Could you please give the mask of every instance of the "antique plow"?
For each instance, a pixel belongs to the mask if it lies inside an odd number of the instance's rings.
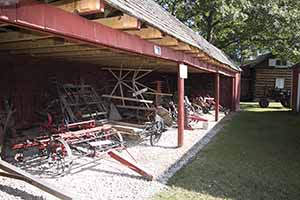
[[[127,160],[115,151],[118,150],[125,150],[123,139],[120,133],[114,129],[109,125],[105,125],[96,127],[94,119],[84,122],[69,124],[66,128],[67,131],[44,136],[37,137],[32,139],[28,139],[21,141],[17,141],[11,145],[15,153],[14,159],[19,162],[29,160],[26,156],[26,151],[34,148],[38,150],[36,157],[47,161],[43,167],[48,169],[45,170],[53,176],[69,173],[75,160],[84,157],[88,157],[96,159],[100,159],[104,156],[107,155],[113,158],[144,176],[147,179],[152,180],[152,176],[135,163]],[[143,173],[139,172],[143,171]]]

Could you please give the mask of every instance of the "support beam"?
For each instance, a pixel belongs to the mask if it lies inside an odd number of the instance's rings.
[[[78,45],[70,45],[66,44],[68,45],[54,46],[46,48],[29,49],[13,50],[10,51],[10,54],[18,55],[27,54],[51,54],[69,52],[75,52],[84,51],[97,50],[97,48],[91,47],[84,45],[76,44]]]
[[[179,77],[181,76],[179,75],[180,71],[179,71],[178,72],[178,82],[177,80],[178,88],[178,117],[177,121],[178,129],[178,147],[179,147],[183,146],[184,134],[184,123],[185,119],[184,108],[184,79]],[[179,67],[178,66],[178,71],[179,69]]]
[[[139,30],[135,30],[127,31],[126,32],[130,34],[139,36],[142,39],[162,39],[163,37],[162,32],[155,28],[151,27],[147,28],[143,28]]]
[[[234,77],[231,78],[232,87],[232,91],[231,100],[232,100],[231,109],[232,111],[236,111],[236,86],[235,88],[236,82],[236,78]]]
[[[219,102],[220,90],[220,77],[219,73],[216,73],[215,76],[215,121],[218,121],[219,119],[219,106],[220,104],[219,105],[220,100]]]
[[[124,16],[120,16],[114,17],[97,19],[93,20],[93,21],[109,27],[114,29],[125,30],[139,30],[141,27],[141,23],[137,18],[129,16],[130,15],[122,15]]]
[[[72,43],[61,41],[51,38],[49,39],[42,40],[38,41],[34,41],[34,40],[13,43],[1,44],[0,46],[0,50],[7,50],[11,49],[16,50],[37,49],[51,48],[55,47],[70,46],[77,46],[81,44],[76,43]]]
[[[8,24],[4,23],[0,23],[0,28],[2,27],[11,26]]]

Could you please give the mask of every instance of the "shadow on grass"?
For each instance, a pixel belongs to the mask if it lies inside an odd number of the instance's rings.
[[[169,181],[168,185],[171,186],[171,190],[159,195],[158,199],[220,199],[298,199],[300,194],[300,116],[296,116],[287,111],[281,110],[270,112],[241,112],[225,127],[209,145],[194,157],[193,161],[181,170]],[[255,106],[250,105],[249,107],[255,109]]]

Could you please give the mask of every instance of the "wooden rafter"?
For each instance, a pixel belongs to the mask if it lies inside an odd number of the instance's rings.
[[[137,30],[125,31],[130,34],[139,36],[142,39],[162,39],[163,37],[162,32],[155,28],[151,27],[147,28],[142,28],[139,30]]]
[[[60,0],[62,1],[57,1],[53,3],[51,3],[52,5],[64,10],[68,12],[74,13],[75,12],[81,14],[101,13],[104,13],[105,5],[104,1],[102,0]]]
[[[179,43],[178,40],[173,37],[169,36],[166,36],[161,39],[151,40],[148,40],[154,43],[162,46],[178,46]]]
[[[119,16],[106,18],[102,18],[93,20],[95,22],[100,23],[106,26],[110,27],[114,29],[127,30],[137,30],[141,28],[141,23],[137,18],[129,16],[130,15],[122,15],[124,16]]]
[[[51,35],[50,36],[36,35],[35,35],[27,33],[15,32],[9,32],[7,33],[0,33],[0,44],[5,44],[21,42],[28,41],[44,40],[47,39],[55,37]]]
[[[178,51],[190,51],[193,49],[190,47],[191,46],[187,44],[182,42],[180,42],[179,41],[178,46],[174,47],[171,48]]]
[[[36,41],[26,41],[14,43],[2,44],[0,46],[0,50],[24,50],[41,49],[39,50],[50,48],[56,48],[68,46],[69,47],[74,46],[78,46],[81,44],[74,43],[70,43],[66,42],[58,43],[54,40],[52,39],[44,39],[46,40]]]
[[[3,27],[9,26],[9,24],[4,23],[0,23],[0,28]]]
[[[191,50],[186,52],[186,53],[191,54],[199,54],[200,52],[200,50],[198,48],[194,47],[191,46]]]
[[[17,50],[12,50],[11,49],[10,54],[16,55],[31,54],[39,55],[44,56],[42,55],[49,56],[69,54],[72,54],[77,52],[81,52],[81,54],[87,52],[85,53],[89,53],[89,51],[95,51],[103,48],[86,47],[88,46],[75,45],[77,46],[69,46],[53,47],[41,49]]]

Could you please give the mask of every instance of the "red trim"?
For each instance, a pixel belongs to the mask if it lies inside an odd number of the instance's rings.
[[[167,47],[161,47],[161,55],[156,55],[154,52],[154,44],[121,31],[112,29],[95,22],[90,21],[72,13],[70,13],[50,5],[44,4],[31,0],[22,0],[17,7],[4,8],[0,8],[0,21],[14,25],[46,33],[49,33],[61,37],[75,40],[94,45],[101,45],[126,51],[137,54],[174,61],[174,62],[187,64],[198,69],[204,70],[212,72],[216,72],[216,67],[214,66],[198,60],[190,55],[182,52],[173,50]],[[223,69],[221,73],[233,77],[236,72]]]

